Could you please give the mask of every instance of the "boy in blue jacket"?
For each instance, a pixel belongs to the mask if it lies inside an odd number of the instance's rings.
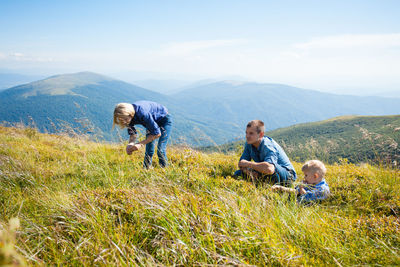
[[[326,168],[322,162],[318,160],[310,160],[305,163],[302,168],[304,175],[304,181],[294,189],[292,188],[288,188],[277,185],[271,186],[273,191],[297,193],[297,201],[301,203],[306,203],[319,200],[323,200],[329,197],[330,193],[329,187],[325,180]]]
[[[166,107],[158,103],[149,101],[138,101],[132,104],[126,103],[121,103],[117,104],[114,110],[113,125],[117,125],[121,128],[127,128],[130,136],[129,143],[126,148],[127,155],[131,155],[134,152],[140,150],[145,146],[145,156],[143,166],[148,169],[152,164],[152,160],[155,150],[155,140],[158,139],[157,150],[157,154],[159,158],[159,163],[161,167],[166,167],[168,162],[166,151],[167,143],[170,136],[172,125],[172,119]],[[146,139],[136,143],[137,133],[135,126],[139,124],[146,128]]]

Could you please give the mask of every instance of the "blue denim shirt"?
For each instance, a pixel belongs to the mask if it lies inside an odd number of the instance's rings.
[[[329,186],[328,185],[325,180],[326,179],[321,179],[323,180],[319,183],[315,185],[308,185],[306,184],[303,188],[305,189],[306,193],[302,195],[299,195],[297,199],[298,202],[309,202],[319,200],[323,200],[327,198],[330,194]],[[297,192],[299,192],[300,188],[298,185],[296,188]]]
[[[273,164],[274,166],[278,165],[288,170],[292,170],[295,174],[294,168],[286,154],[279,144],[275,142],[272,138],[265,136],[262,140],[258,148],[258,149],[252,145],[251,145],[246,142],[244,150],[240,160],[244,159],[249,161],[253,160],[256,162],[267,162]]]
[[[137,132],[134,125],[139,124],[145,127],[151,135],[157,135],[161,133],[160,127],[158,126],[158,122],[168,114],[167,108],[155,102],[147,101],[138,101],[132,104],[135,110],[135,114],[128,127],[128,135],[137,134]]]

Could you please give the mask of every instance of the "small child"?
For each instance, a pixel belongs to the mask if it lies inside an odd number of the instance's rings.
[[[279,185],[275,185],[270,188],[274,191],[287,192],[297,193],[297,201],[302,203],[307,202],[318,200],[324,200],[329,196],[330,192],[329,187],[325,180],[326,168],[322,162],[318,160],[310,160],[305,163],[302,168],[304,175],[304,181],[294,189],[285,187]]]

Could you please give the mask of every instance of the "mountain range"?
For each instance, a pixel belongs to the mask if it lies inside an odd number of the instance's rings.
[[[316,121],[347,114],[362,115],[387,115],[400,113],[399,99],[391,98],[349,96],[324,93],[279,84],[221,81],[195,85],[173,94],[166,95],[102,75],[90,72],[57,75],[41,80],[13,87],[0,92],[0,121],[11,123],[23,122],[28,125],[32,120],[41,131],[53,132],[67,124],[74,128],[79,128],[84,123],[92,125],[86,131],[92,133],[101,133],[106,140],[117,140],[118,134],[111,131],[113,109],[116,103],[123,102],[133,103],[138,100],[152,100],[167,106],[174,119],[174,130],[172,134],[172,142],[198,146],[221,144],[242,137],[246,123],[253,119],[260,119],[265,122],[268,130],[284,127],[299,123]],[[125,130],[122,135],[126,135]]]

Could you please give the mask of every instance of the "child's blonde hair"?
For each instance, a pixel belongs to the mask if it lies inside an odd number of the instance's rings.
[[[326,173],[326,168],[324,164],[321,161],[317,160],[309,160],[302,166],[302,170],[303,172],[307,172],[309,171],[313,173],[317,173],[321,176],[319,177],[324,177]]]
[[[114,126],[117,125],[122,129],[122,128],[126,127],[126,125],[123,121],[125,121],[129,118],[131,119],[134,117],[135,113],[135,111],[132,104],[126,103],[120,103],[115,106],[113,118],[113,124],[112,129],[114,129]]]

